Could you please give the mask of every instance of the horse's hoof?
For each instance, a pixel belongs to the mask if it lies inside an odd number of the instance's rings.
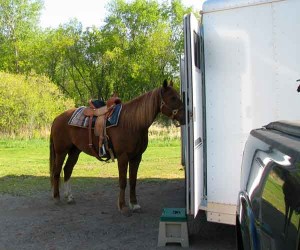
[[[76,203],[75,199],[68,199],[67,202],[67,204],[71,205],[76,204]]]
[[[70,204],[71,205],[76,203],[74,197],[73,196],[69,196],[68,198],[67,196],[67,204]]]
[[[136,213],[140,213],[141,211],[141,206],[138,204],[133,204],[129,202],[129,207],[132,211],[132,212]]]
[[[132,216],[132,211],[127,207],[122,207],[124,208],[120,209],[121,214],[126,217],[128,217]]]

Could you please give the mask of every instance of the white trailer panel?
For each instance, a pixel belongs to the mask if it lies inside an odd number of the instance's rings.
[[[244,146],[250,131],[255,128],[260,127],[274,120],[298,119],[297,109],[300,105],[300,98],[296,90],[297,86],[296,80],[300,78],[300,15],[300,1],[294,0],[275,1],[267,0],[260,1],[254,0],[231,0],[227,1],[209,0],[204,3],[202,10],[202,24],[204,36],[204,44],[205,78],[203,90],[206,98],[202,104],[205,115],[202,121],[206,136],[204,150],[205,165],[202,169],[207,171],[206,175],[207,188],[206,192],[207,205],[205,209],[209,220],[215,221],[217,217],[225,217],[218,222],[233,224],[235,214],[231,211],[236,206],[238,194],[240,187],[240,173]],[[204,94],[192,92],[194,98]],[[196,165],[189,168],[198,168]],[[188,87],[192,83],[186,83]]]
[[[295,89],[295,81],[299,75],[299,52],[299,47],[295,46],[300,34],[296,35],[294,31],[283,33],[287,27],[295,26],[296,23],[300,24],[295,7],[294,14],[288,16],[280,14],[286,6],[287,1],[274,2],[268,1],[269,3],[240,8],[227,9],[223,11],[211,12],[203,12],[203,23],[205,38],[206,85],[207,139],[207,148],[208,202],[214,202],[235,204],[240,181],[240,170],[243,150],[247,137],[251,129],[262,126],[270,121],[281,119],[291,119],[295,117],[295,110],[290,109],[299,105],[299,98]],[[286,13],[290,13],[292,9],[286,9]]]

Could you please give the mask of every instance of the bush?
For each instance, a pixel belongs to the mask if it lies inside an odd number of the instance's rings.
[[[60,113],[69,108],[74,107],[74,102],[71,100],[64,97],[55,84],[50,81],[47,77],[34,75],[27,76],[21,75],[17,75],[0,72],[0,132],[1,136],[12,137],[16,136],[29,138],[36,137],[43,137],[48,134],[53,119]]]

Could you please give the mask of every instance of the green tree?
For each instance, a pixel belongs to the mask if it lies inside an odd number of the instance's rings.
[[[72,21],[59,27],[58,29],[53,31],[48,37],[48,44],[52,45],[50,50],[43,54],[49,54],[47,63],[51,68],[49,76],[69,97],[73,97],[76,101],[77,104],[85,104],[89,98],[101,98],[106,99],[110,95],[109,86],[106,86],[103,80],[104,76],[105,58],[105,50],[103,49],[101,31],[95,28],[89,28],[83,31],[80,23],[73,19]]]
[[[125,101],[156,87],[165,79],[178,75],[178,68],[179,56],[182,52],[180,45],[183,39],[182,34],[182,20],[184,13],[191,11],[182,5],[181,1],[176,0],[168,4],[168,2],[161,4],[157,1],[136,0],[129,2],[122,0],[112,0],[109,5],[106,25],[100,28],[90,27],[83,31],[79,22],[74,20],[52,31],[47,41],[47,49],[40,49],[49,61],[47,65],[51,70],[47,72],[50,77],[68,96],[73,97],[78,105],[86,104],[88,98],[98,98],[107,99],[114,91]]]
[[[130,99],[139,94],[149,90],[161,83],[164,78],[169,78],[178,75],[179,69],[179,59],[183,49],[182,43],[183,39],[182,25],[183,15],[191,11],[191,8],[185,8],[180,0],[171,1],[171,4],[167,1],[162,4],[155,0],[150,1],[144,0],[137,0],[128,2],[123,0],[112,0],[109,5],[108,11],[108,15],[106,19],[106,24],[103,29],[104,36],[111,42],[111,47],[107,47],[113,56],[116,51],[123,57],[114,56],[118,61],[113,74],[115,78],[111,84],[114,88],[125,100]],[[181,19],[181,24],[178,23]]]
[[[41,11],[43,5],[41,0],[0,0],[0,69],[18,73],[23,71],[22,67],[26,61],[26,56],[22,52],[27,50],[26,47],[30,45],[32,41],[31,37],[32,38],[39,28],[38,24],[39,24],[40,11]]]

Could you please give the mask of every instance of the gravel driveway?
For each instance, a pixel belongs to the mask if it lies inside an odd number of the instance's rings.
[[[130,217],[124,217],[117,211],[117,202],[118,188],[117,184],[98,184],[92,188],[88,187],[83,190],[72,190],[77,203],[73,205],[68,205],[64,201],[58,205],[54,204],[49,192],[41,192],[29,197],[5,195],[0,195],[0,250],[39,249],[47,249],[51,250],[58,249],[128,249],[132,250],[139,249],[157,249],[157,243],[159,218],[164,207],[185,207],[184,188],[184,181],[142,181],[138,183],[137,190],[138,198],[143,210],[139,213],[135,213]],[[190,249],[235,249],[235,228],[231,226],[206,222],[201,223],[192,220],[189,224],[190,232]],[[180,245],[173,244],[159,249],[181,249]]]

